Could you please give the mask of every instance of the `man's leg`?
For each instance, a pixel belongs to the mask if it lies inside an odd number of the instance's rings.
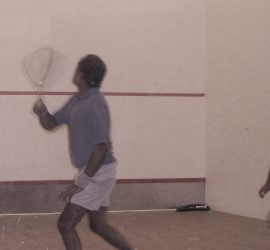
[[[65,208],[60,217],[58,221],[58,227],[66,248],[66,250],[80,250],[82,249],[80,240],[78,235],[75,229],[76,225],[80,222],[82,218],[87,212],[87,210],[75,204],[69,203],[68,203]]]
[[[92,231],[100,236],[104,239],[109,243],[118,249],[123,250],[132,250],[134,249],[116,229],[109,225],[106,219],[106,213],[107,209],[106,207],[102,207],[97,211],[89,211],[90,227]]]

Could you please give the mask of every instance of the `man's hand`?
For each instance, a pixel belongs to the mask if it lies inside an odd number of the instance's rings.
[[[40,99],[36,101],[33,106],[33,112],[38,116],[41,126],[45,129],[49,131],[54,129],[54,128],[58,126],[58,124],[54,116],[49,113],[47,108],[43,101]]]
[[[66,202],[69,202],[73,195],[74,195],[82,191],[83,189],[80,187],[73,184],[69,186],[65,191],[60,194],[59,199],[60,199]]]
[[[264,198],[265,194],[270,190],[270,184],[268,181],[267,183],[263,185],[259,191],[259,196],[262,198]]]
[[[41,116],[47,113],[48,111],[47,107],[46,106],[42,100],[40,99],[38,100],[34,103],[33,110],[33,111],[37,116]]]

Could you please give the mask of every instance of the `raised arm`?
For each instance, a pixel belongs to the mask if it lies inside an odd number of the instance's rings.
[[[33,111],[38,117],[41,125],[44,129],[48,130],[52,130],[56,127],[58,126],[57,122],[53,115],[51,115],[48,111],[47,107],[46,106],[42,100],[39,100],[35,102],[33,107]]]

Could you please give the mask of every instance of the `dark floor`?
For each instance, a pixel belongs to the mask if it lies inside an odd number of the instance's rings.
[[[173,211],[159,211],[157,212],[113,212],[108,215],[111,223],[116,227],[140,250],[226,250],[270,250],[270,229],[265,221],[230,215],[213,211],[207,212],[191,212],[177,213]],[[0,216],[1,235],[0,250],[64,250],[63,245],[55,226],[58,215],[8,215]],[[78,227],[78,230],[82,240],[84,250],[114,250],[108,244],[90,232],[87,227],[87,221],[85,218]]]

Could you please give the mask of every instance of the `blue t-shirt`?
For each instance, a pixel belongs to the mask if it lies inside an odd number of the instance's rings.
[[[71,97],[61,109],[54,114],[54,116],[58,124],[65,124],[68,126],[69,142],[70,155],[73,165],[78,168],[86,166],[96,144],[102,143],[106,143],[108,147],[108,150],[103,164],[107,164],[115,161],[112,151],[112,146],[110,136],[110,118],[108,106],[104,97],[98,88],[90,88],[86,93],[78,93]]]

